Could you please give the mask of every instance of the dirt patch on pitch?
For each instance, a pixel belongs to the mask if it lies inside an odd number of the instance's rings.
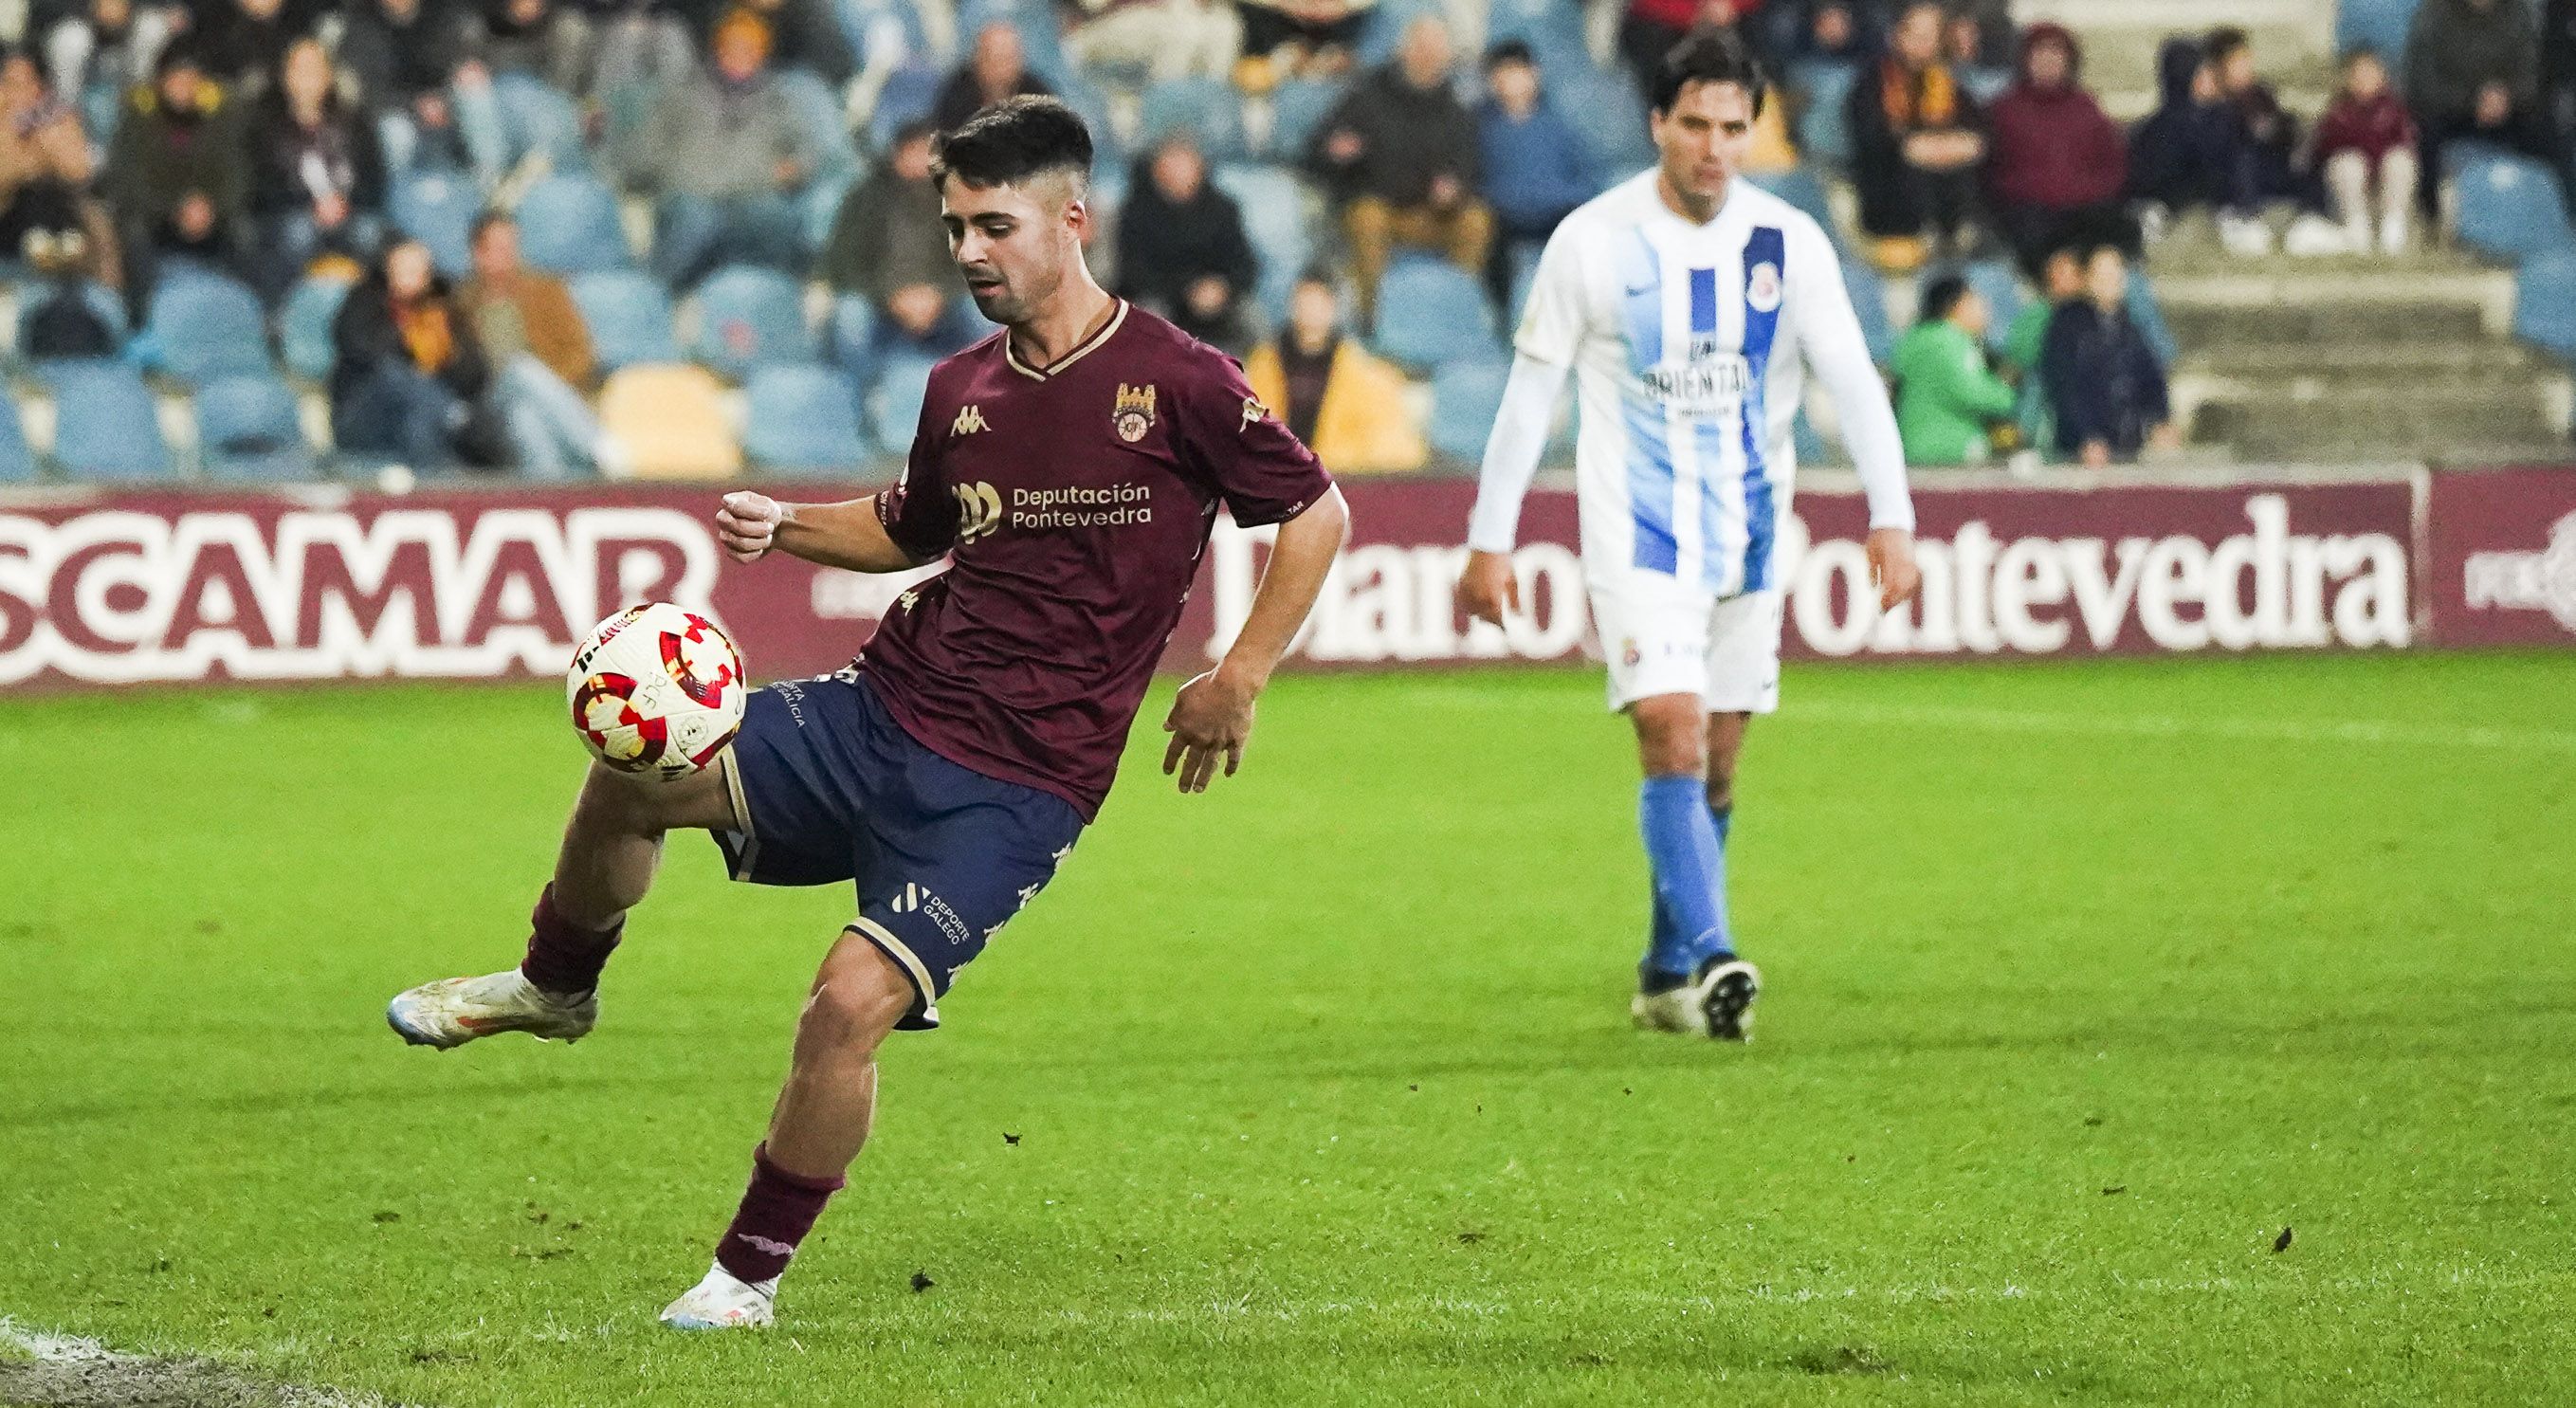
[[[86,1342],[11,1336],[18,1342],[7,1347],[37,1356],[29,1359],[0,1358],[0,1403],[16,1408],[387,1408],[380,1399],[270,1383],[203,1359],[156,1359],[111,1353]]]

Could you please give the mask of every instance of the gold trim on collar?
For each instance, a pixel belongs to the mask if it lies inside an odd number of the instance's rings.
[[[1006,363],[1013,369],[1035,380],[1043,381],[1058,375],[1111,338],[1122,325],[1131,305],[1125,300],[1119,298],[1113,317],[1093,336],[1043,370],[1032,368],[1017,356],[1015,342],[1006,330],[1004,338]]]

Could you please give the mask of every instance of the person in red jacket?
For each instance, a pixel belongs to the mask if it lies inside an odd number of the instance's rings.
[[[2053,249],[2113,244],[2135,256],[2139,232],[2122,199],[2127,175],[2127,148],[2121,130],[2080,82],[2081,48],[2072,33],[2055,23],[2038,23],[2025,31],[2015,83],[1994,102],[1989,115],[1989,157],[1983,175],[1995,222],[2026,268],[2036,269]]]
[[[2387,254],[2403,253],[2409,242],[2409,212],[2416,198],[2420,169],[2416,154],[2417,128],[2408,107],[2393,90],[2384,61],[2375,50],[2363,45],[2348,52],[2343,62],[2341,87],[2316,128],[2311,160],[2327,186],[2334,216],[2343,227],[2352,250],[2369,249],[2375,211],[2379,247]]]

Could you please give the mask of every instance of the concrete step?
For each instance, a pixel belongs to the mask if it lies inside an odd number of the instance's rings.
[[[2193,351],[2355,343],[2392,345],[2409,341],[2452,343],[2479,339],[2489,334],[2488,314],[2478,306],[2453,300],[2423,299],[2320,305],[2288,300],[2270,304],[2195,303],[2167,296],[2164,313],[2182,347]]]
[[[2302,400],[2203,401],[2192,419],[2192,438],[2234,444],[2241,454],[2269,453],[2271,448],[2331,443],[2358,443],[2400,457],[2443,453],[2456,446],[2482,441],[2547,442],[2564,438],[2562,429],[2552,425],[2542,397],[2536,392],[2520,395],[2490,395],[2469,399],[2422,395],[2409,397],[2337,392]]]
[[[2475,378],[2491,382],[2507,378],[2525,378],[2556,369],[2523,344],[2481,339],[2445,342],[2422,340],[2383,342],[2280,344],[2211,344],[2185,354],[2179,372],[2238,381],[2275,382],[2318,377],[2352,380],[2381,376],[2436,379]]]

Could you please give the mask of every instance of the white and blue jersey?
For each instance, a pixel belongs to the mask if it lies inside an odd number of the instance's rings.
[[[1545,247],[1514,344],[1521,356],[1574,371],[1579,409],[1576,460],[1586,572],[1596,591],[1615,587],[1627,573],[1653,574],[1686,591],[1722,599],[1776,588],[1779,528],[1789,512],[1795,472],[1793,427],[1810,365],[1832,390],[1880,526],[1912,526],[1893,419],[1849,300],[1831,243],[1813,219],[1739,178],[1710,222],[1693,224],[1664,203],[1651,169],[1605,192],[1564,219]]]

